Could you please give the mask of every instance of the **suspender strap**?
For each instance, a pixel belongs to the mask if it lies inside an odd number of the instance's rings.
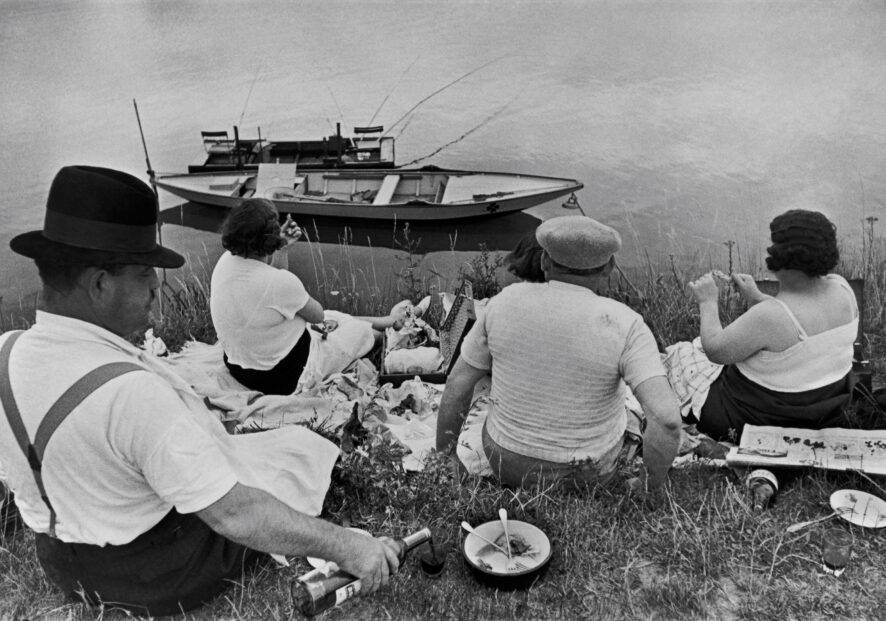
[[[46,447],[54,432],[64,420],[83,400],[108,381],[129,372],[145,369],[142,366],[128,362],[119,362],[103,365],[91,371],[68,388],[50,408],[38,427],[34,443],[30,441],[11,389],[9,366],[10,354],[13,344],[23,332],[19,331],[10,335],[0,350],[0,400],[13,433],[31,468],[40,494],[50,513],[49,535],[55,539],[56,514],[48,497],[42,480],[42,462]]]
[[[34,464],[33,457],[29,452],[30,442],[18,411],[16,403],[12,394],[9,375],[9,361],[12,347],[16,340],[22,335],[24,331],[17,331],[10,334],[0,350],[0,400],[10,426],[15,437],[21,449],[28,459],[33,470]]]

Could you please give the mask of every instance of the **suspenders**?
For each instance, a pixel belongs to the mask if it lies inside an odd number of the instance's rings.
[[[0,350],[0,400],[13,433],[31,468],[40,494],[50,513],[49,535],[55,539],[56,514],[48,497],[42,480],[42,463],[47,445],[54,432],[70,413],[87,397],[98,388],[110,380],[131,371],[144,370],[142,366],[128,362],[119,362],[103,365],[91,371],[68,388],[50,408],[39,425],[34,441],[30,441],[11,389],[9,366],[10,353],[13,345],[23,332],[19,331],[10,334]]]

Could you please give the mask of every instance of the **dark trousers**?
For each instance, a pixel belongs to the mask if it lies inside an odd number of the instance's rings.
[[[128,610],[135,614],[159,616],[173,614],[196,608],[225,589],[231,580],[239,579],[245,567],[261,559],[264,555],[224,538],[213,531],[194,514],[180,514],[173,510],[157,525],[128,544],[112,546],[66,543],[43,534],[36,534],[37,556],[48,578],[68,596],[91,605],[103,604]]]
[[[290,352],[274,367],[268,370],[260,370],[245,368],[230,362],[225,354],[223,358],[225,365],[236,380],[248,388],[266,394],[287,395],[293,393],[307,362],[310,349],[311,338],[307,328]]]

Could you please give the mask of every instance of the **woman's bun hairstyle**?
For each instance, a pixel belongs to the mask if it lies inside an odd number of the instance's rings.
[[[278,214],[273,203],[266,199],[247,199],[231,210],[222,225],[221,230],[222,244],[225,249],[238,256],[260,257],[267,256],[286,246],[287,240],[281,235]]]
[[[800,270],[809,276],[823,276],[831,272],[836,266],[839,260],[835,225],[825,216],[819,212],[799,209],[788,211],[774,218],[770,223],[771,239],[773,243],[767,250],[766,266],[771,272],[786,269]]]

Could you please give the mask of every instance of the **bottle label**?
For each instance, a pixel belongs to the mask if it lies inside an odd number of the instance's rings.
[[[335,606],[337,606],[359,593],[361,589],[362,584],[360,580],[356,580],[340,588],[335,591]]]

